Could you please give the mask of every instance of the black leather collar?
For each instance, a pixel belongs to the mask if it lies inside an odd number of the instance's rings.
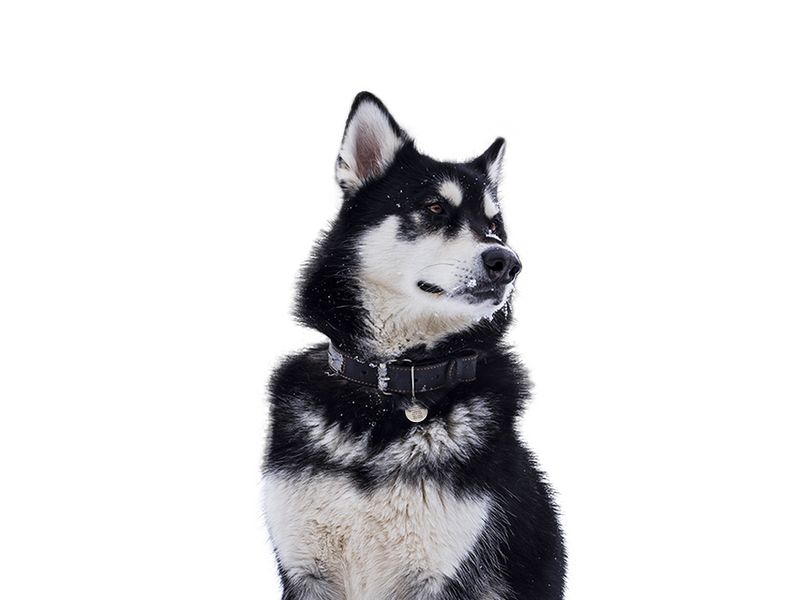
[[[478,354],[474,351],[467,351],[449,356],[438,362],[413,363],[409,361],[376,364],[362,362],[340,350],[331,342],[328,349],[328,365],[338,375],[353,382],[374,387],[388,395],[394,393],[418,395],[437,390],[449,389],[460,383],[475,380]]]

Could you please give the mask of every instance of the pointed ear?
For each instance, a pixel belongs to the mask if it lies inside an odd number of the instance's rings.
[[[497,188],[501,177],[502,163],[505,150],[505,140],[500,136],[482,155],[475,159],[470,163],[473,167],[486,174],[494,188]]]
[[[352,194],[366,182],[383,174],[391,163],[397,153],[411,138],[400,128],[379,99],[368,92],[362,92],[356,96],[347,122],[337,163],[336,178],[346,195]]]

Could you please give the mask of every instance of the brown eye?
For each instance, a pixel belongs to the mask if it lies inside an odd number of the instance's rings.
[[[435,203],[437,204],[432,204],[428,206],[428,210],[433,213],[436,214],[440,214],[444,212],[444,210],[441,204]]]
[[[495,221],[491,221],[490,224],[490,231],[492,232],[496,231],[497,227],[497,222]]]

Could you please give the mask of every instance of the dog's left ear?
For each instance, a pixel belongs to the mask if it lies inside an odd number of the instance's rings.
[[[484,173],[490,181],[492,187],[496,189],[499,184],[501,175],[503,157],[505,150],[505,140],[500,136],[483,154],[470,162],[471,166]]]
[[[348,118],[337,163],[336,178],[346,195],[351,195],[365,183],[382,175],[392,162],[397,153],[410,139],[407,133],[401,129],[380,100],[369,92],[362,92],[356,96]]]

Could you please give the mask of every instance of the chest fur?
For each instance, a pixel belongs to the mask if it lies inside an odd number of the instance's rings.
[[[300,477],[269,475],[266,480],[266,508],[268,524],[281,564],[291,577],[298,580],[324,581],[336,588],[347,590],[347,598],[362,599],[393,597],[400,590],[405,590],[407,598],[436,593],[448,578],[455,577],[460,565],[470,554],[486,526],[490,504],[486,498],[459,498],[435,484],[425,483],[384,486],[368,492],[359,491],[345,476],[327,475]]]
[[[322,412],[306,408],[295,421],[294,440],[342,471],[309,469],[310,465],[296,464],[293,469],[268,470],[265,479],[265,511],[270,534],[281,564],[288,577],[312,600],[345,597],[349,600],[375,600],[380,598],[427,599],[435,597],[449,579],[457,578],[461,566],[495,531],[490,525],[493,505],[488,495],[455,493],[443,476],[485,446],[493,418],[486,398],[476,397],[458,404],[445,414],[413,426],[379,452],[370,451],[370,431],[356,436],[343,423],[326,419]],[[374,487],[367,489],[355,485],[347,473],[356,467],[374,475]]]

